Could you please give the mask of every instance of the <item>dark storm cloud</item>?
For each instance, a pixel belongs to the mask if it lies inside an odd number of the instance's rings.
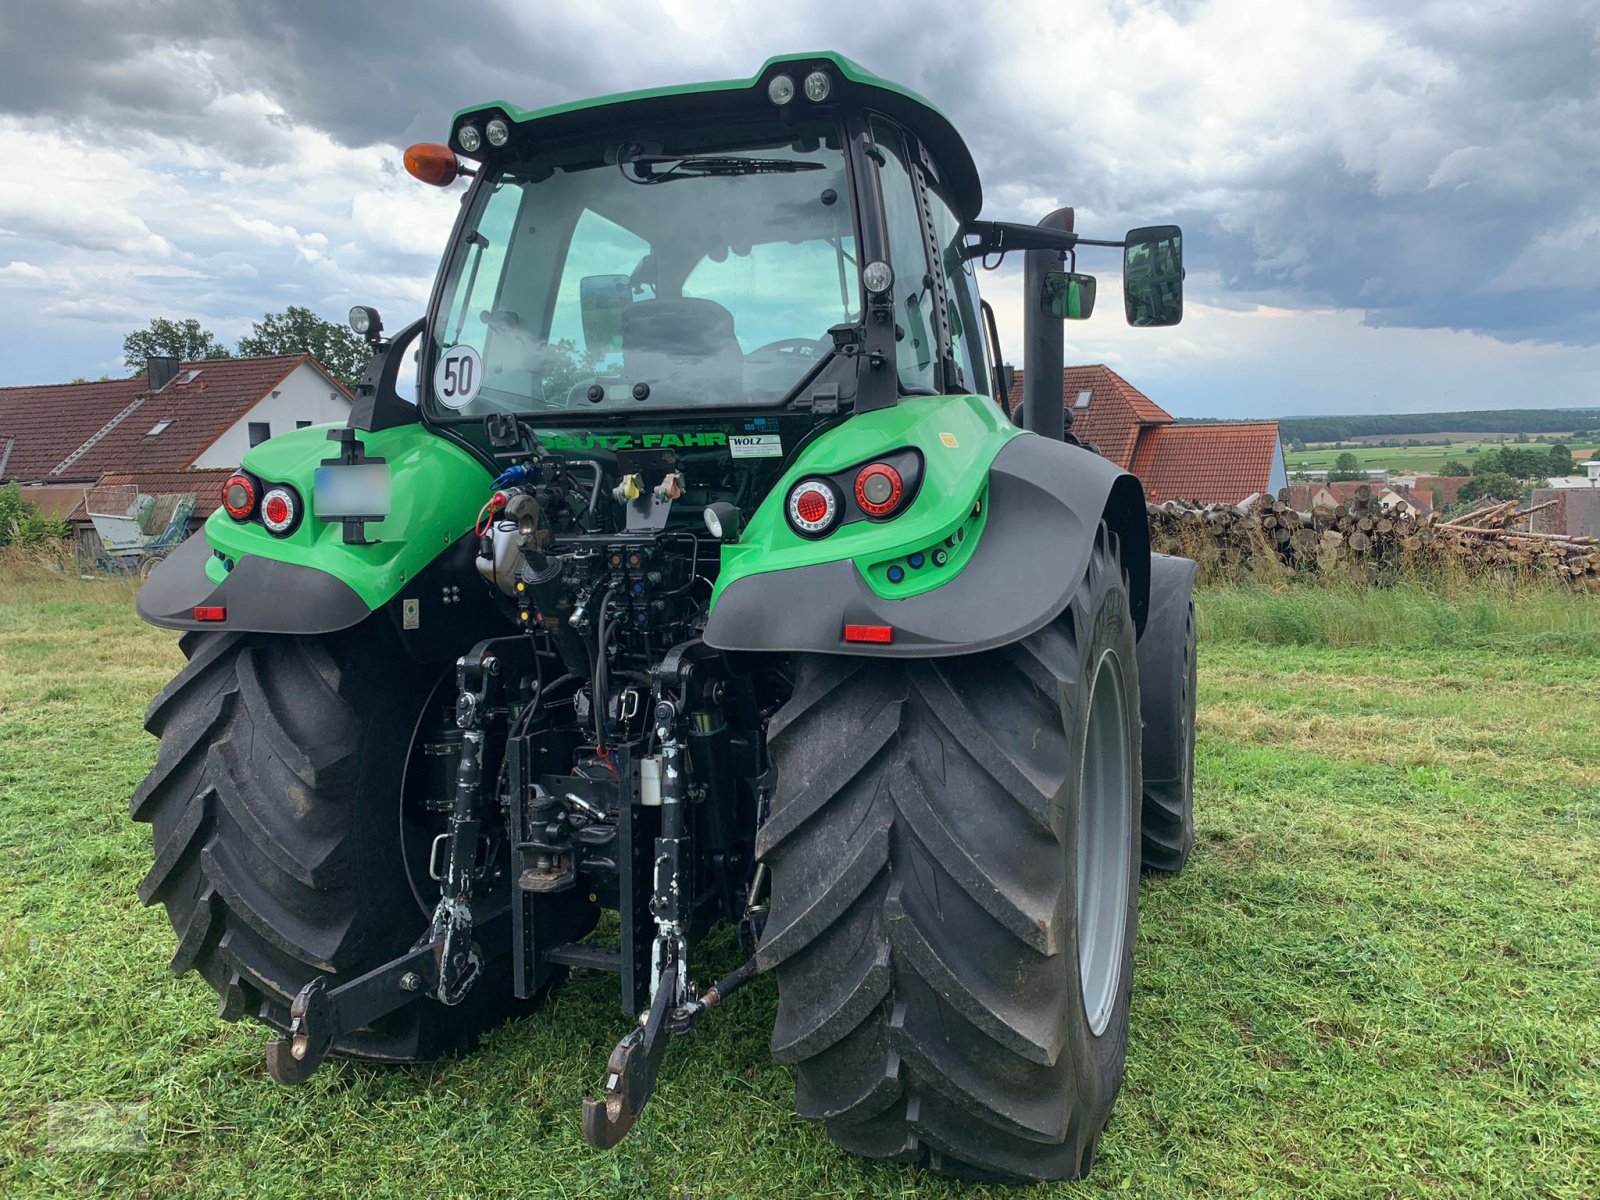
[[[1244,90],[1270,65],[1247,33],[1224,61],[1146,55],[1146,44],[1115,44],[1118,32],[1162,21],[1198,38],[1214,7],[1196,0],[1112,3],[1108,18],[1112,51],[1126,56],[1090,96],[1072,90],[1073,79],[1099,68],[1107,43],[1080,39],[1072,23],[1049,34],[1021,10],[975,25],[969,5],[926,3],[906,12],[839,2],[799,15],[765,7],[678,25],[640,4],[591,8],[406,0],[391,3],[191,2],[91,5],[68,2],[10,12],[0,30],[0,112],[183,136],[257,163],[293,153],[293,146],[204,117],[205,103],[219,94],[262,91],[296,120],[351,146],[441,138],[458,106],[498,96],[530,107],[639,86],[747,74],[770,52],[832,41],[875,69],[933,97],[968,135],[992,196],[1028,195],[1038,212],[990,211],[990,216],[1040,216],[1051,200],[1129,223],[1172,216],[1186,224],[1194,267],[1219,276],[1232,300],[1361,308],[1372,325],[1466,328],[1502,338],[1593,342],[1600,338],[1600,2],[1531,0],[1497,6],[1362,3],[1348,17],[1382,30],[1337,93],[1293,111],[1297,123],[1252,146],[1246,129],[1229,155],[1210,156],[1206,105],[1217,101],[1217,71],[1233,72]],[[1121,81],[1146,86],[1135,118],[1112,122]],[[1150,147],[1187,125],[1200,144],[1153,157]],[[1262,6],[1262,31],[1287,18],[1285,9]]]

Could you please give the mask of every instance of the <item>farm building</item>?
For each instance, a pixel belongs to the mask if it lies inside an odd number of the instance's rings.
[[[1591,459],[1584,463],[1585,471],[1583,475],[1563,477],[1550,480],[1547,488],[1536,489],[1533,494],[1533,506],[1552,501],[1554,506],[1529,517],[1534,531],[1579,536],[1600,536],[1600,460]]]
[[[151,358],[145,376],[88,383],[0,388],[0,483],[18,482],[26,498],[72,523],[84,557],[99,558],[102,546],[84,502],[95,491],[103,503],[116,507],[125,490],[134,499],[116,510],[119,518],[147,525],[174,506],[151,503],[162,496],[195,496],[191,526],[215,509],[215,491],[248,448],[288,429],[347,419],[352,397],[308,354],[182,362],[174,358]]]
[[[1072,420],[1072,434],[1142,480],[1147,498],[1156,503],[1177,498],[1208,503],[1237,503],[1255,494],[1274,494],[1287,484],[1278,425],[1276,421],[1181,423],[1110,368],[1103,365],[1065,367],[1063,374],[1063,401]],[[1009,396],[1013,413],[1021,403],[1023,376],[1018,370]]]

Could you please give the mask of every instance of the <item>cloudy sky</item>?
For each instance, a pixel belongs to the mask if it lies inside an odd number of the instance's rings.
[[[1102,275],[1101,314],[1069,329],[1069,361],[1107,361],[1176,414],[1219,416],[1600,404],[1600,0],[1052,0],[977,8],[964,0],[786,5],[677,0],[555,5],[508,1],[57,0],[49,4],[7,3],[0,40],[0,384],[38,383],[121,371],[121,337],[156,316],[197,317],[230,343],[264,312],[300,303],[336,320],[355,302],[377,304],[394,328],[420,312],[456,202],[404,175],[399,150],[414,140],[442,140],[454,109],[496,97],[533,107],[643,86],[750,75],[772,53],[833,47],[920,91],[946,110],[968,139],[986,182],[985,216],[1032,221],[1061,204],[1076,205],[1080,232],[1115,235],[1130,226],[1174,219],[1185,227],[1189,272],[1186,320],[1176,330],[1130,330],[1121,323],[1112,253],[1078,265]],[[1020,355],[1020,263],[983,278],[1014,360]]]

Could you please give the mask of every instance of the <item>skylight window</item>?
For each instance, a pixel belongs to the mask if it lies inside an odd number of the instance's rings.
[[[149,431],[146,436],[149,437],[154,437],[163,433],[174,423],[174,419],[162,419],[155,424]]]
[[[201,374],[201,369],[196,368],[186,372],[175,381],[180,386],[188,384],[194,381]]]
[[[1075,400],[1074,407],[1079,409],[1088,408],[1092,396],[1092,389],[1083,389],[1078,392]]]

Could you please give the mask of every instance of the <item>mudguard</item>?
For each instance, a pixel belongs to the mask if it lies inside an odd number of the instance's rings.
[[[728,580],[728,558],[703,637],[707,644],[726,651],[804,652],[911,658],[971,653],[1018,641],[1055,618],[1065,608],[1085,571],[1099,524],[1104,519],[1119,536],[1136,626],[1143,631],[1149,600],[1149,538],[1142,489],[1137,479],[1089,450],[1010,430],[975,477],[976,499],[950,484],[933,503],[952,512],[938,528],[948,537],[965,528],[975,542],[952,575],[930,588],[900,597],[886,596],[869,560],[891,555],[896,521],[881,523],[867,533],[885,544],[879,552],[853,545],[829,560],[770,570],[750,569]],[[843,640],[845,625],[890,627],[893,639],[886,643]],[[809,471],[804,460],[781,481],[763,508],[780,505],[791,483]],[[939,442],[927,449],[932,484]],[[948,408],[932,424],[950,424]],[[829,538],[808,545],[823,553]],[[759,533],[770,541],[777,536],[763,525]]]
[[[280,435],[248,451],[241,466],[267,488],[281,484],[294,488],[306,511],[287,536],[272,535],[258,520],[234,521],[221,508],[154,570],[136,600],[141,618],[164,628],[299,634],[327,633],[351,627],[414,585],[427,568],[469,534],[492,477],[487,468],[466,451],[417,423],[356,432],[364,459],[389,465],[393,506],[385,519],[365,522],[357,542],[346,541],[344,522],[320,520],[316,511],[315,473],[319,466],[341,460],[341,446],[328,438],[335,426],[314,426]],[[195,609],[223,609],[222,619],[197,620]]]

